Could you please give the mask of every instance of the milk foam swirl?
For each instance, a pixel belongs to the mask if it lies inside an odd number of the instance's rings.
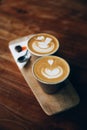
[[[56,39],[57,38],[52,35],[44,33],[39,33],[41,34],[36,34],[32,36],[29,40],[27,46],[28,44],[28,48],[31,54],[38,56],[42,56],[49,55],[54,53],[58,50],[59,46],[59,41]]]
[[[57,78],[61,76],[63,73],[63,69],[59,66],[55,68],[51,70],[52,69],[47,68],[43,69],[45,68],[42,68],[41,72],[43,76],[44,76],[49,79]]]
[[[45,56],[36,60],[35,64],[34,62],[33,70],[35,78],[40,81],[44,83],[51,84],[59,83],[66,79],[68,77],[70,70],[68,63],[63,59],[59,57],[55,56],[51,56],[53,55],[49,56]]]
[[[54,43],[50,41],[52,41],[52,39],[47,37],[46,39],[44,36],[39,36],[39,38],[38,36],[34,42],[33,41],[32,47],[36,52],[43,53],[47,53],[53,50],[54,48]]]

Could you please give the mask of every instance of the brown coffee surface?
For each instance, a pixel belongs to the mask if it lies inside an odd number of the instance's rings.
[[[44,83],[50,84],[54,84],[59,83],[66,79],[68,77],[70,70],[68,63],[63,59],[59,57],[55,56],[46,56],[41,58],[40,58],[34,63],[33,68],[33,72],[36,79]]]
[[[29,50],[32,54],[40,56],[52,54],[57,51],[57,50],[59,47],[59,43],[57,39],[53,36],[49,34],[43,33],[39,33],[41,34],[37,34],[32,37],[28,42],[28,48]]]

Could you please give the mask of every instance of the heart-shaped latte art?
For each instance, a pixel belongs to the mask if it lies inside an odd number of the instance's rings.
[[[49,59],[48,62],[49,65],[52,65],[54,63],[53,59]]]

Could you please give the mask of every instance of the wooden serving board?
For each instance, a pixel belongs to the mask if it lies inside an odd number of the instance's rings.
[[[22,44],[27,46],[27,40],[29,40],[30,36],[26,36],[26,37],[21,38],[10,42],[9,45],[9,47],[14,58],[20,70],[26,81],[29,86],[29,87],[32,91],[40,105],[43,110],[47,115],[51,115],[62,112],[75,106],[79,103],[80,100],[78,95],[74,88],[70,82],[69,80],[68,83],[68,84],[57,92],[58,93],[52,94],[48,94],[44,92],[42,88],[40,83],[33,77],[32,70],[32,66],[34,62],[36,59],[36,57],[32,56],[31,57],[27,64],[24,66],[20,68],[20,66],[17,62],[15,55],[16,52],[14,50],[14,46],[17,45],[22,45]]]

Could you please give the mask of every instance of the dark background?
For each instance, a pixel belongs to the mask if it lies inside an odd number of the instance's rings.
[[[87,67],[87,0],[46,0],[42,1],[38,0],[0,0],[0,130],[39,130],[86,130],[87,128],[86,123],[87,125]],[[55,36],[59,39],[60,44],[60,48],[56,54],[64,58],[68,61],[70,65],[71,71],[69,78],[80,97],[80,102],[78,106],[67,111],[50,117],[45,114],[42,110],[36,99],[24,79],[16,65],[10,52],[8,48],[8,43],[12,40],[31,34],[39,33],[44,32],[49,33]]]

